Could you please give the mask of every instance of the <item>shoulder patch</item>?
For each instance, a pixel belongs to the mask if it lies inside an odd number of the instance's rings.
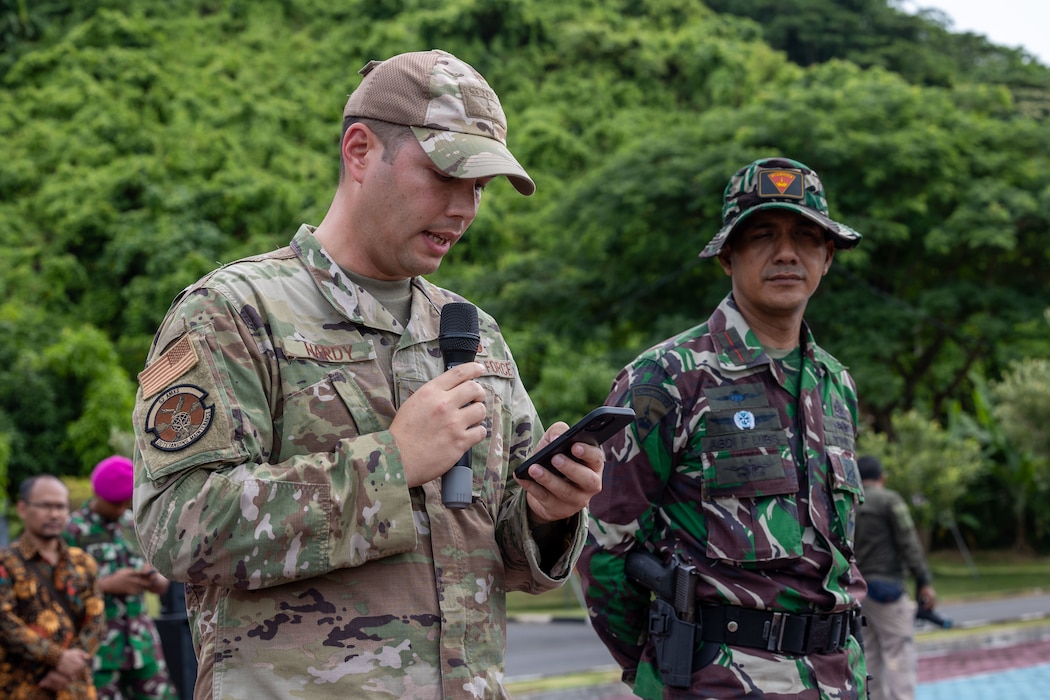
[[[663,386],[642,384],[631,386],[631,404],[637,416],[636,423],[640,441],[644,442],[648,436],[661,420],[674,407],[674,400]]]
[[[198,361],[198,357],[188,334],[187,333],[138,375],[143,399],[149,398],[194,367]]]
[[[214,404],[206,405],[207,392],[199,387],[188,384],[182,384],[170,388],[160,394],[150,407],[146,417],[145,431],[153,435],[152,446],[161,451],[177,451],[185,448],[199,440],[211,427],[214,409]]]

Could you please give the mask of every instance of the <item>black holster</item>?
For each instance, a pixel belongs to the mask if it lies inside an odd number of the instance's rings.
[[[648,633],[654,642],[657,666],[663,683],[669,686],[684,688],[690,687],[693,667],[693,653],[699,630],[697,624],[679,619],[672,604],[660,598],[654,598],[650,612]]]

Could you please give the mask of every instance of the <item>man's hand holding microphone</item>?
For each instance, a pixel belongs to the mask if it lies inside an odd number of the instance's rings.
[[[487,430],[483,423],[486,415],[484,388],[475,380],[486,372],[484,365],[474,360],[479,338],[476,306],[465,302],[449,302],[442,307],[441,330],[439,340],[446,369],[441,375],[425,384],[402,404],[389,428],[398,444],[408,486],[414,488],[442,476],[443,501],[447,507],[459,508],[468,505],[473,479],[470,449],[485,438]],[[536,525],[568,518],[579,512],[600,489],[604,457],[600,447],[578,442],[572,448],[572,457],[558,455],[552,464],[565,478],[535,464],[530,470],[533,480],[518,480],[527,493],[531,525]],[[569,428],[568,424],[559,421],[550,426],[539,442],[538,450]]]

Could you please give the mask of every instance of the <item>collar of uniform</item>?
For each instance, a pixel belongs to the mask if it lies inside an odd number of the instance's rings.
[[[313,234],[316,227],[302,224],[291,241],[292,248],[310,273],[322,294],[333,307],[341,311],[351,322],[368,327],[401,335],[406,329],[379,301],[370,295],[359,293],[357,287],[343,274],[339,265],[333,261]]]
[[[340,309],[351,322],[379,330],[394,333],[400,336],[399,346],[404,347],[412,344],[437,341],[440,328],[440,307],[449,300],[465,301],[460,297],[450,298],[450,293],[419,276],[412,278],[412,300],[408,327],[403,326],[371,295],[358,293],[357,288],[341,272],[340,266],[331,259],[313,234],[315,227],[303,224],[296,233],[291,243],[292,248],[310,273],[321,292],[335,308]]]
[[[713,344],[717,352],[720,366],[728,370],[738,370],[754,367],[769,362],[768,356],[754,337],[749,326],[736,305],[731,292],[721,302],[709,320],[709,329]],[[834,373],[844,371],[844,367],[839,361],[817,345],[808,324],[803,320],[801,334],[804,339],[804,348],[808,358],[814,365]],[[752,334],[753,344],[747,341],[749,334]]]
[[[819,366],[826,368],[830,373],[837,373],[847,370],[846,366],[814,342],[812,336],[809,337],[808,345],[812,350],[814,362]]]
[[[736,306],[731,293],[724,298],[710,318],[708,328],[721,368],[728,370],[741,370],[764,363],[764,351],[757,339],[750,345],[747,340],[752,331]]]

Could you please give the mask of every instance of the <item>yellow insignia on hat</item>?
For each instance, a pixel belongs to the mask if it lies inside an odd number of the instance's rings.
[[[761,170],[759,175],[760,179],[759,186],[759,195],[764,197],[769,196],[780,196],[796,198],[804,198],[804,176],[800,171],[777,170]],[[770,185],[775,191],[771,190]]]

